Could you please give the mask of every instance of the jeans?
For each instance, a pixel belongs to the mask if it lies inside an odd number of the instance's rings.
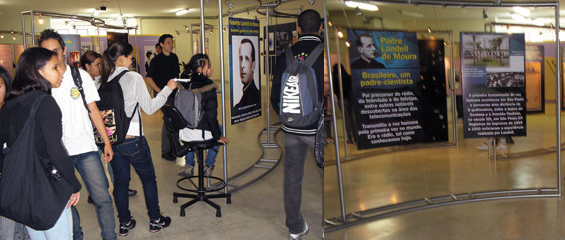
[[[220,147],[220,145],[217,145],[212,148],[207,150],[207,156],[205,160],[205,165],[211,167],[215,166],[216,158],[217,155]],[[185,166],[193,165],[194,167],[195,163],[195,155],[194,151],[193,151],[186,153],[185,160]],[[221,133],[222,134],[223,134],[223,130],[222,126],[218,123]]]
[[[132,165],[142,182],[146,206],[150,220],[156,220],[160,218],[160,213],[156,177],[149,147],[145,137],[126,138],[123,144],[113,145],[114,156],[111,162],[112,168],[114,175],[114,189],[113,193],[120,223],[128,224],[132,217],[129,208],[129,200],[128,191],[130,179],[130,164]]]
[[[114,210],[112,204],[112,199],[109,193],[109,184],[102,164],[101,157],[97,151],[94,151],[81,154],[70,156],[72,161],[82,178],[89,194],[94,202],[98,218],[98,222],[101,229],[101,235],[102,239],[109,239],[113,240],[117,238],[117,235],[115,231],[116,226],[114,216]],[[78,219],[78,212],[76,212],[75,221],[73,221],[74,225],[75,233],[81,233],[76,229],[80,228],[80,219]],[[78,239],[76,235],[74,239]],[[75,215],[74,210],[72,215]]]
[[[54,226],[50,229],[42,231],[35,230],[29,227],[26,227],[30,237],[33,240],[51,240],[49,239],[58,240],[71,240],[73,237],[73,221],[71,211],[69,208],[65,207],[65,208],[61,215]]]
[[[308,149],[309,147],[314,155],[316,135],[309,136],[292,134],[284,132],[285,161],[284,166],[284,203],[286,218],[286,225],[289,229],[289,233],[296,234],[302,232],[304,229],[304,220],[302,215],[300,212],[302,196],[302,182],[304,174],[304,165]],[[318,168],[322,179],[323,182],[323,169]]]

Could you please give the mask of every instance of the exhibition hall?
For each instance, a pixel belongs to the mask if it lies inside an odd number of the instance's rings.
[[[562,36],[559,17],[564,2],[550,1],[376,1],[361,2],[328,0],[328,38],[331,62],[331,91],[328,96],[337,111],[327,111],[326,116],[331,113],[332,131],[326,131],[324,197],[325,239],[562,239],[563,233],[561,151],[563,96],[562,61],[563,46],[556,40]]]

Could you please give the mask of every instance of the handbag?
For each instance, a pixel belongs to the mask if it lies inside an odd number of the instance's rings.
[[[5,148],[3,151],[5,157],[2,164],[2,172],[0,176],[0,215],[21,223],[36,230],[47,230],[54,226],[61,215],[68,202],[73,191],[72,185],[60,175],[49,159],[41,157],[35,150],[35,116],[38,108],[42,100],[49,95],[41,94],[33,105],[28,118],[25,123],[21,133],[11,148]]]

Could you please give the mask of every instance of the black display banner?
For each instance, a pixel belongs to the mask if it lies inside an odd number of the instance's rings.
[[[350,48],[353,93],[357,127],[358,149],[367,149],[379,147],[417,143],[431,141],[445,141],[448,137],[447,128],[445,86],[445,75],[443,45],[443,41],[418,41],[416,33],[404,32],[355,31],[348,31],[349,42],[355,42],[356,46]]]
[[[524,34],[471,33],[461,33],[461,55],[464,117],[464,138],[515,136],[526,136],[525,50]]]

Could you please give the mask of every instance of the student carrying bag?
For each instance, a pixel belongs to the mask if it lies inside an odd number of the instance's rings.
[[[121,78],[127,71],[122,71],[110,81],[106,83],[106,85],[100,87],[98,91],[100,99],[101,100],[96,102],[103,119],[107,132],[107,134],[112,144],[120,144],[124,142],[132,118],[136,111],[140,115],[138,108],[139,103],[136,104],[134,112],[131,117],[127,117],[125,110],[125,105],[122,88],[119,82]],[[96,144],[101,146],[105,145],[96,128],[94,126],[94,136]],[[140,122],[140,133],[142,132]]]
[[[47,230],[53,227],[56,223],[67,204],[73,192],[73,188],[71,184],[62,177],[49,159],[41,158],[37,153],[35,147],[35,115],[40,104],[47,95],[43,93],[35,102],[25,123],[21,133],[11,148],[5,148],[3,151],[5,157],[2,164],[2,172],[0,176],[0,215],[21,223],[36,230]]]

